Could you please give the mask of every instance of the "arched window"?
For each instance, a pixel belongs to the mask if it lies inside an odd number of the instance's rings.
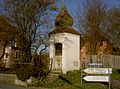
[[[61,56],[62,54],[62,44],[60,43],[56,43],[55,46],[55,55],[57,56]]]

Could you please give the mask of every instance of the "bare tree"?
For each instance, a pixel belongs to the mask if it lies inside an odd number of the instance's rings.
[[[85,0],[85,4],[84,2],[82,9],[83,7],[82,13],[80,12],[81,8],[79,7],[77,14],[77,22],[78,30],[79,28],[82,33],[82,40],[83,38],[82,44],[87,47],[87,51],[89,55],[97,54],[95,53],[97,52],[96,49],[97,46],[100,42],[101,44],[103,40],[105,40],[109,42],[110,42],[109,37],[108,39],[107,31],[109,27],[109,23],[108,18],[109,14],[108,13],[108,9],[105,4],[103,0]],[[92,63],[92,56],[90,56],[90,60]]]
[[[108,35],[110,39],[113,44],[116,51],[116,53],[117,51],[119,55],[120,53],[119,49],[120,47],[120,9],[118,6],[117,8],[116,7],[112,8],[109,12],[109,25],[110,23],[109,28],[107,31],[107,35]]]
[[[77,22],[78,30],[79,28],[82,33],[82,37],[85,43],[87,43],[87,47],[89,50],[88,49],[89,53],[90,54],[95,54],[96,52],[96,44],[97,46],[98,42],[104,40],[102,39],[107,39],[107,36],[104,35],[107,30],[108,26],[107,19],[108,14],[107,13],[108,10],[105,5],[103,1],[104,0],[85,0],[85,4],[84,2],[82,9],[83,8],[82,12],[81,13],[81,8],[79,7],[77,14]]]
[[[30,62],[31,60],[31,49],[33,45],[37,41],[41,41],[39,40],[41,35],[39,34],[38,36],[38,33],[44,32],[43,29],[41,31],[41,27],[44,26],[49,27],[49,26],[52,21],[51,22],[51,17],[50,12],[54,10],[53,9],[54,5],[53,5],[55,1],[53,0],[46,0],[48,1],[44,0],[4,0],[4,11],[2,12],[4,16],[6,16],[8,20],[10,23],[11,24],[18,30],[18,32],[15,37],[17,45],[19,49],[20,55],[20,59],[22,63],[26,62]]]

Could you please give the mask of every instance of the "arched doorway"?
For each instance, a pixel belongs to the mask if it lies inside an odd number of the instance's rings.
[[[56,43],[54,44],[55,48],[55,63],[54,61],[55,65],[55,69],[57,70],[61,70],[62,66],[62,44],[60,43]]]

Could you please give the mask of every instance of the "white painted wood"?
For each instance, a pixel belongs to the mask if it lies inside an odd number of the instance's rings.
[[[87,76],[83,77],[84,80],[90,82],[109,82],[109,76]]]
[[[112,74],[112,68],[85,68],[87,69],[83,70],[85,73],[90,74]]]

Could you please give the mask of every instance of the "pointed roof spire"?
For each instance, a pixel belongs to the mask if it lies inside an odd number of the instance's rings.
[[[73,19],[68,12],[64,3],[64,0],[62,0],[62,7],[60,12],[56,18],[55,25],[57,27],[65,28],[72,27],[73,23]]]
[[[60,8],[65,10],[66,8],[64,0],[62,0],[62,8]]]
[[[66,6],[65,5],[64,0],[62,0],[62,7],[59,14],[57,16],[55,22],[55,29],[51,32],[50,33],[50,34],[57,33],[61,33],[65,32],[79,35],[79,33],[75,31],[72,27],[73,23],[73,18],[72,18],[67,10]]]
[[[64,1],[65,0],[62,0],[62,7],[64,7],[65,6]]]

